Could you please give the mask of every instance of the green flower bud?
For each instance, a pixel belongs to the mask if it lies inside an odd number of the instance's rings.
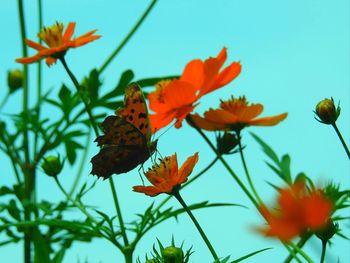
[[[61,162],[60,157],[58,156],[47,156],[49,157],[45,157],[41,167],[48,176],[56,177],[61,171],[63,167],[64,162]]]
[[[8,72],[8,82],[9,92],[11,93],[15,92],[15,91],[23,86],[23,73],[21,70],[17,69],[9,71]]]
[[[234,153],[234,151],[232,151],[238,144],[238,139],[236,135],[231,133],[226,132],[221,136],[220,134],[217,138],[217,149],[220,154],[227,154]]]
[[[329,219],[326,225],[316,233],[317,237],[323,241],[321,242],[328,242],[336,233],[339,227],[337,223],[334,223],[332,219]]]
[[[164,261],[164,263],[183,263],[184,259],[184,255],[182,249],[173,246],[169,246],[169,247],[164,248],[162,252],[162,256]]]
[[[326,124],[334,124],[336,121],[340,113],[340,109],[339,104],[337,107],[335,106],[333,98],[329,99],[325,99],[321,101],[317,104],[315,113],[316,113],[318,117],[320,122]]]

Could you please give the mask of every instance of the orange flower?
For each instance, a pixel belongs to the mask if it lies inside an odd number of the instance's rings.
[[[93,30],[81,36],[71,40],[75,27],[75,22],[70,22],[67,27],[63,35],[63,29],[64,27],[62,23],[56,22],[57,23],[48,28],[44,28],[38,33],[38,37],[47,44],[48,48],[40,44],[27,39],[25,41],[28,46],[39,51],[36,55],[29,57],[20,58],[16,59],[17,62],[25,64],[29,64],[40,60],[46,57],[46,64],[49,66],[55,63],[57,59],[62,58],[65,54],[69,48],[75,48],[86,44],[101,37],[102,36],[97,35],[93,35],[97,30]]]
[[[225,131],[234,130],[238,132],[242,129],[247,126],[273,126],[284,120],[287,116],[287,112],[282,114],[270,117],[256,118],[263,110],[263,104],[253,104],[249,105],[244,96],[237,99],[232,98],[226,101],[221,101],[220,109],[211,109],[204,113],[204,119],[197,114],[191,115],[191,119],[196,126],[202,129],[210,131]]]
[[[150,103],[150,109],[156,113],[150,115],[150,119],[153,132],[157,131],[169,124],[172,120],[176,119],[175,127],[180,129],[183,119],[198,105],[197,101],[200,97],[221,87],[227,84],[237,77],[241,70],[241,66],[239,62],[234,62],[222,70],[221,69],[227,57],[226,48],[223,48],[216,58],[211,57],[204,61],[204,62],[198,59],[192,61],[187,64],[180,79],[176,80],[170,80],[162,81],[156,85],[156,90],[149,94],[148,98]]]
[[[308,191],[303,183],[296,183],[289,188],[281,189],[279,192],[277,211],[272,212],[264,206],[260,206],[260,211],[267,221],[268,227],[259,230],[265,234],[264,235],[277,237],[284,241],[288,241],[297,236],[302,234],[307,230],[318,230],[324,227],[330,218],[333,206],[331,202],[327,199],[322,190]]]
[[[141,192],[153,197],[161,193],[171,194],[178,189],[181,184],[187,181],[187,178],[191,173],[194,167],[198,160],[198,153],[193,154],[195,155],[189,157],[185,162],[179,170],[178,167],[177,158],[176,154],[164,158],[158,165],[154,166],[145,173],[145,175],[149,181],[154,185],[152,186],[134,186],[133,190],[137,192]]]

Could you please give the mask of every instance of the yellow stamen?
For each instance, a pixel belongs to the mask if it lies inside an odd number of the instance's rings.
[[[49,28],[45,27],[38,33],[38,37],[43,41],[50,47],[56,47],[62,45],[63,27],[64,29],[63,23],[55,22],[57,23],[50,27]]]

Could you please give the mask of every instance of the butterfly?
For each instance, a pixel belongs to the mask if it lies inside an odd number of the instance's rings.
[[[124,107],[116,110],[115,115],[107,116],[101,125],[104,135],[98,136],[95,140],[98,146],[101,146],[100,152],[91,159],[92,167],[91,174],[107,179],[114,174],[118,174],[125,173],[144,163],[156,150],[157,140],[151,142],[151,130],[147,107],[143,93],[140,87],[137,83],[130,83],[125,90]]]

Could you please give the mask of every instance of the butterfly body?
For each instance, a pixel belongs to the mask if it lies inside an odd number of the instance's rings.
[[[141,89],[136,83],[131,83],[126,89],[124,107],[116,111],[116,115],[107,116],[101,125],[104,134],[96,138],[97,145],[101,147],[100,152],[91,159],[92,165],[92,169],[91,173],[99,177],[107,178],[114,174],[126,173],[144,162],[156,151],[157,141],[150,141],[151,135],[147,107]]]

